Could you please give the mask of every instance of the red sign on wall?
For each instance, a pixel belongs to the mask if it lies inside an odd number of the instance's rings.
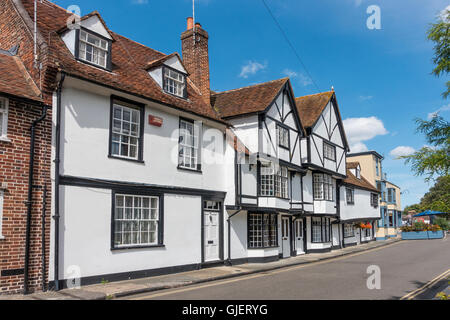
[[[149,124],[154,126],[161,127],[163,123],[163,119],[162,118],[151,115],[149,115]]]

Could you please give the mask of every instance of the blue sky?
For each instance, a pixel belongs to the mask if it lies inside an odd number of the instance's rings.
[[[392,155],[404,154],[420,148],[425,144],[425,139],[415,133],[414,117],[427,118],[430,113],[441,110],[440,115],[450,119],[450,101],[440,98],[446,79],[432,76],[432,44],[426,40],[426,28],[450,2],[441,0],[265,0],[299,54],[320,91],[326,91],[334,86],[353,152],[367,150],[375,150],[385,156],[384,168],[389,180],[403,188],[402,206],[418,202],[429,187],[421,177],[415,177],[405,165]],[[210,53],[211,89],[219,91],[290,76],[296,96],[311,94],[318,91],[309,76],[290,48],[264,6],[261,0],[196,0],[196,18],[210,34]],[[66,8],[74,4],[80,7],[82,15],[98,10],[110,28],[114,31],[164,53],[181,52],[180,33],[186,29],[186,18],[192,14],[192,0],[117,0],[111,1],[65,0],[54,0],[56,4]],[[365,24],[369,16],[366,12],[369,5],[378,5],[381,13],[381,30],[369,30]]]

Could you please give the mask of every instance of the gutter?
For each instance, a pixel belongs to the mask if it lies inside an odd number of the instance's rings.
[[[33,185],[34,160],[35,150],[35,132],[36,126],[46,118],[47,114],[47,106],[44,105],[42,115],[38,119],[34,120],[31,127],[30,148],[29,172],[28,181],[28,195],[26,203],[27,207],[26,229],[25,250],[24,275],[24,294],[29,294],[29,288],[28,284],[29,276],[30,249],[31,227]]]
[[[60,135],[61,115],[61,98],[62,88],[65,78],[65,73],[62,73],[61,78],[58,84],[57,91],[57,109],[55,131],[55,166],[55,186],[54,190],[55,196],[55,201],[54,214],[53,218],[55,221],[55,231],[54,258],[54,276],[55,290],[58,291],[60,290],[59,277],[59,244],[60,210],[59,205],[60,195],[59,197],[60,177],[60,149],[61,139]]]

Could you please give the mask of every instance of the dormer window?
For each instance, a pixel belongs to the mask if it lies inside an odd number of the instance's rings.
[[[78,59],[96,66],[106,69],[110,70],[111,60],[111,41],[101,36],[88,31],[82,28],[79,32],[78,51]]]
[[[356,169],[356,176],[358,179],[362,179],[361,178],[360,168],[358,166]]]
[[[172,94],[179,97],[186,98],[186,79],[185,75],[172,69],[166,66],[162,69],[164,70],[163,75],[163,88],[166,93]]]

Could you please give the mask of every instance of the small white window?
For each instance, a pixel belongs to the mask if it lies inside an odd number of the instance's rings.
[[[141,110],[132,108],[116,103],[113,105],[111,143],[111,155],[131,159],[139,159],[139,148],[141,137],[140,123],[141,115]]]
[[[4,194],[3,190],[0,190],[0,239],[3,239],[2,230],[3,213],[3,208]]]
[[[86,61],[105,68],[107,67],[108,55],[108,41],[87,32],[83,30],[80,31],[79,52],[79,59]]]
[[[354,189],[348,188],[346,188],[346,196],[347,204],[354,204]]]
[[[7,134],[8,114],[8,99],[0,97],[0,139],[5,139],[7,138]]]
[[[164,90],[169,93],[180,97],[185,97],[185,77],[183,74],[166,67],[164,69],[164,77],[163,81],[164,85]]]
[[[283,148],[289,149],[289,131],[288,129],[281,126],[277,126],[278,142],[279,146]]]
[[[324,142],[323,144],[323,148],[324,156],[325,158],[334,161],[336,161],[336,148],[332,145],[328,143]]]
[[[197,170],[199,169],[199,126],[195,124],[191,121],[180,119],[179,146],[179,167],[188,169]]]
[[[344,224],[344,238],[346,238],[353,237],[354,235],[354,228],[353,224]]]

